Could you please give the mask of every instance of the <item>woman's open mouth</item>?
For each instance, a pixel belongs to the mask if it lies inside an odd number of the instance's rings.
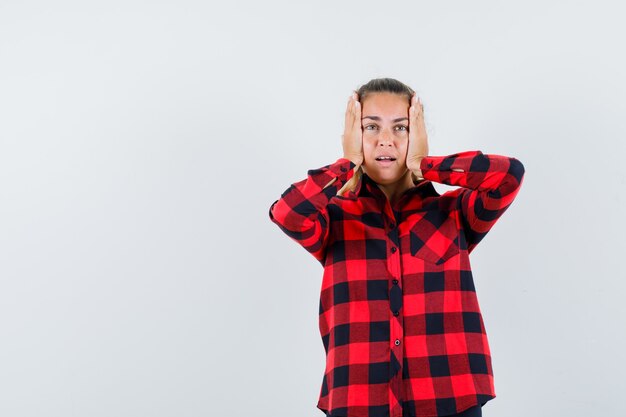
[[[381,167],[382,166],[390,166],[397,159],[389,156],[379,156],[381,157],[376,157],[375,159]]]

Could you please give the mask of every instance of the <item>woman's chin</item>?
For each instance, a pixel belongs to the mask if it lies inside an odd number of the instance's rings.
[[[371,170],[365,173],[374,181],[379,184],[392,184],[402,179],[404,173],[396,170],[375,170],[372,172]]]

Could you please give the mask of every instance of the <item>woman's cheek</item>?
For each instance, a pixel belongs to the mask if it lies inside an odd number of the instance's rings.
[[[374,138],[374,134],[370,131],[368,130],[364,130],[362,135],[363,137],[364,138],[368,138],[366,139],[372,140]]]
[[[368,135],[364,134],[363,139],[363,144],[364,148],[373,148],[375,145],[375,139],[372,135]]]

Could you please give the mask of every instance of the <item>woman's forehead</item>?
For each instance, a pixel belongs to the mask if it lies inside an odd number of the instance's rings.
[[[366,119],[366,118],[377,121],[388,120],[392,122],[399,121],[400,118],[407,118],[409,105],[408,100],[403,96],[395,94],[380,94],[373,95],[366,97],[362,105],[362,119]]]
[[[388,93],[374,93],[365,97],[361,104],[364,110],[369,108],[374,110],[385,111],[387,112],[397,110],[403,111],[409,108],[409,100],[403,95]]]

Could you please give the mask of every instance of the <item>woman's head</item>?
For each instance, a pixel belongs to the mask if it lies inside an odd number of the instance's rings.
[[[405,97],[407,102],[407,111],[410,104],[410,101],[415,91],[405,84],[393,78],[375,78],[359,87],[356,91],[358,95],[359,100],[363,105],[363,101],[370,95],[378,93],[390,93]]]
[[[345,191],[354,189],[363,171],[377,183],[386,185],[395,183],[399,181],[408,181],[412,180],[411,173],[406,166],[406,157],[409,133],[409,124],[408,115],[411,99],[414,93],[412,89],[400,81],[390,78],[373,79],[356,90],[361,107],[363,150],[363,162],[353,179],[344,185],[338,194],[343,195]],[[389,161],[376,160],[381,156],[389,156],[395,160]]]

